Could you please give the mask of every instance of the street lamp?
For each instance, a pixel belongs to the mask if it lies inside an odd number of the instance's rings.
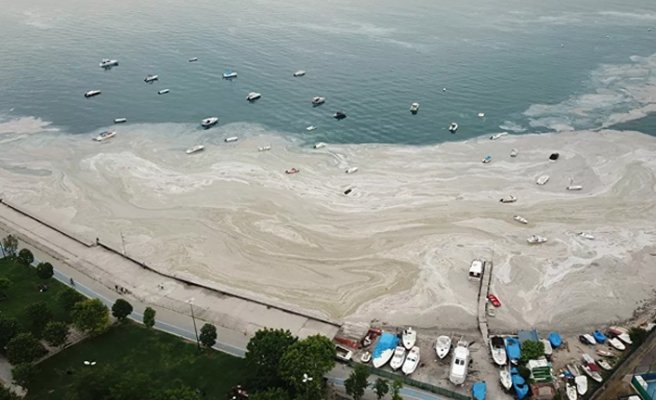
[[[199,351],[201,350],[200,345],[199,337],[198,335],[193,308],[193,304],[194,298],[190,298],[187,302],[189,303],[191,312],[191,315],[193,323],[195,335],[197,343],[197,346]]]

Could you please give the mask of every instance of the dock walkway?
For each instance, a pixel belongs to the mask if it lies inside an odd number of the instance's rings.
[[[488,302],[487,297],[489,290],[491,280],[493,265],[492,261],[484,261],[483,275],[480,282],[478,302],[478,322],[480,331],[485,345],[488,346],[489,334],[487,315],[487,306]]]

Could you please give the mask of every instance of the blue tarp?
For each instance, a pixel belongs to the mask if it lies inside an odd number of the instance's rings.
[[[521,356],[521,352],[519,342],[517,339],[518,338],[510,337],[505,338],[506,351],[508,358],[512,361],[518,360]]]
[[[395,334],[384,332],[379,339],[377,344],[374,350],[373,355],[374,358],[378,358],[381,354],[383,352],[388,349],[394,349],[398,346],[399,338]]]
[[[483,381],[476,381],[472,387],[472,395],[475,400],[485,400],[486,398],[486,383]]]
[[[518,336],[520,343],[524,343],[526,341],[533,341],[537,342],[540,340],[538,334],[536,330],[532,330],[528,331],[520,331],[518,332]]]
[[[513,387],[517,395],[517,398],[520,400],[524,399],[527,396],[529,389],[524,378],[520,376],[517,369],[513,367],[511,370],[511,375]]]
[[[553,331],[549,333],[548,339],[551,344],[552,348],[557,348],[561,346],[562,342],[561,336],[560,336],[557,332]]]
[[[601,331],[597,330],[596,329],[593,333],[593,336],[596,341],[601,344],[604,344],[607,338],[606,337]]]

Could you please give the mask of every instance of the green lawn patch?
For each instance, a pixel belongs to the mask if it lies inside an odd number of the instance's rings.
[[[205,393],[205,399],[223,399],[232,387],[247,381],[248,375],[245,360],[212,350],[204,350],[200,354],[196,346],[172,335],[146,328],[131,322],[126,322],[112,327],[102,335],[86,340],[71,347],[35,366],[35,381],[30,385],[27,400],[45,399],[62,399],[70,386],[75,376],[88,369],[107,367],[118,373],[133,372],[145,373],[161,388],[171,387],[176,381]],[[82,363],[86,360],[97,362],[96,366],[86,366]]]

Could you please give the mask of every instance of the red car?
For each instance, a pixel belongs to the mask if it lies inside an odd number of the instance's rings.
[[[494,307],[500,307],[501,305],[501,303],[499,299],[493,294],[488,294],[487,299],[491,302]]]

